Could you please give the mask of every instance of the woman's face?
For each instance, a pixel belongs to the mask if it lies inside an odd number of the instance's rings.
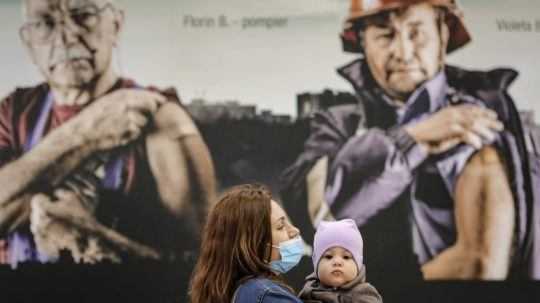
[[[271,261],[280,260],[281,257],[278,248],[281,242],[287,241],[296,237],[300,234],[299,230],[295,226],[291,224],[284,210],[280,207],[278,203],[272,200],[271,203],[271,220],[272,238],[272,242]]]

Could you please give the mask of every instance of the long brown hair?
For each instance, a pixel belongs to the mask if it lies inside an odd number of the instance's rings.
[[[267,188],[261,185],[254,185],[248,184],[235,187],[225,192],[209,213],[203,232],[199,258],[193,272],[190,284],[190,295],[192,303],[229,303],[238,284],[251,277],[262,276],[276,280],[278,279],[268,266],[271,252],[272,233],[271,228],[271,194]]]

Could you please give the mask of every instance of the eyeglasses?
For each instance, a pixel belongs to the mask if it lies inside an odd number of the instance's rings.
[[[90,4],[79,8],[71,9],[67,15],[64,14],[60,17],[54,17],[51,15],[46,15],[39,19],[27,22],[20,27],[20,35],[23,41],[41,44],[46,43],[51,41],[57,29],[61,28],[60,24],[65,27],[67,24],[66,18],[69,18],[73,25],[87,33],[94,31],[101,20],[101,14],[108,8],[115,9],[111,3],[107,3],[103,7],[99,8],[97,6]]]

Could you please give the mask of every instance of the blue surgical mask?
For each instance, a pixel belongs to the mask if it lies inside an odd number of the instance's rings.
[[[280,253],[281,258],[280,260],[272,261],[270,262],[271,268],[275,271],[283,274],[287,272],[294,267],[299,263],[304,253],[304,243],[301,237],[297,237],[287,241],[281,242],[279,246],[272,245],[272,247],[278,248]]]

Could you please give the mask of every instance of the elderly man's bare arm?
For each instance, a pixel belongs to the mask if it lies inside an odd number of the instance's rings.
[[[41,186],[46,183],[51,189],[57,187],[67,175],[80,165],[82,161],[97,152],[110,149],[127,143],[139,137],[142,130],[148,123],[148,114],[153,114],[165,99],[162,95],[153,92],[129,89],[123,89],[101,97],[75,117],[48,134],[32,149],[18,159],[3,166],[0,170],[0,183],[2,187],[0,194],[0,235],[4,235],[18,226],[28,222],[29,208],[29,203],[31,196],[44,190]]]
[[[28,222],[29,209],[29,202],[32,196],[39,190],[38,183],[46,180],[53,185],[56,184],[74,169],[80,162],[91,154],[90,147],[78,147],[75,141],[69,141],[70,134],[65,129],[59,130],[46,137],[40,144],[17,160],[6,165],[0,169],[0,184],[2,184],[2,191],[0,191],[0,235],[4,235],[21,224]]]
[[[188,226],[192,228],[191,232],[198,233],[210,203],[215,196],[215,179],[213,166],[208,150],[192,120],[180,106],[173,102],[162,105],[152,119],[154,123],[145,139],[151,170],[157,185],[161,201],[171,217],[175,219],[178,227],[187,225],[180,222],[189,222]],[[60,195],[56,203],[42,196],[34,200],[34,212],[43,213],[32,222],[33,230],[39,248],[49,254],[58,255],[59,250],[68,248],[77,261],[93,263],[102,260],[120,261],[119,253],[133,257],[152,258],[161,258],[164,252],[136,241],[109,228],[97,221],[91,212],[83,207],[79,197],[72,193]],[[49,236],[47,231],[60,230],[64,240]],[[86,239],[87,245],[79,246],[76,239]],[[179,227],[178,230],[167,230],[167,232],[181,232]],[[170,237],[181,239],[180,235]]]
[[[215,198],[215,176],[212,161],[208,149],[195,125],[190,117],[181,107],[174,103],[167,103],[159,109],[155,118],[156,130],[147,137],[146,143],[151,170],[156,181],[161,199],[167,209],[178,218],[185,218],[190,216],[197,230],[205,217],[211,201]]]
[[[455,214],[457,230],[457,240],[455,244],[441,253],[432,260],[422,266],[422,270],[426,279],[505,279],[508,273],[510,261],[515,221],[515,213],[513,197],[511,191],[504,161],[493,147],[485,147],[473,156],[466,166],[457,183],[455,195]]]

